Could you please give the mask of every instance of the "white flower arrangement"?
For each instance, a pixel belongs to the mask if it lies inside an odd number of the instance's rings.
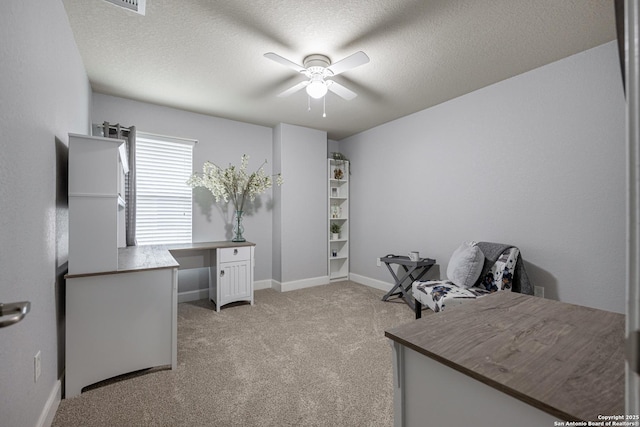
[[[247,198],[252,201],[255,199],[256,195],[263,193],[272,186],[272,177],[265,175],[264,166],[267,162],[266,159],[257,170],[250,174],[247,173],[247,169],[249,156],[245,154],[241,159],[241,165],[239,168],[230,164],[225,170],[213,163],[208,161],[203,164],[203,169],[202,173],[194,172],[186,183],[193,188],[200,187],[208,188],[214,196],[217,203],[222,199],[226,203],[231,200],[236,211],[243,211],[244,205]],[[282,185],[283,181],[281,174],[276,174],[276,181],[277,185]]]

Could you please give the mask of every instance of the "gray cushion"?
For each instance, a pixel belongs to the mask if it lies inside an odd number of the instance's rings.
[[[447,276],[449,280],[459,287],[468,288],[474,285],[482,271],[484,260],[484,255],[481,250],[477,247],[475,242],[465,242],[458,248],[454,252],[447,267]]]

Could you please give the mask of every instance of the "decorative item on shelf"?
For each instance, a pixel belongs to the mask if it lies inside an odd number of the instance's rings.
[[[337,187],[331,187],[331,197],[339,197],[339,191]]]
[[[344,175],[342,170],[340,168],[336,168],[335,170],[334,168],[334,179],[339,180],[341,180],[342,179]]]
[[[332,257],[337,257],[337,250],[332,250]]]
[[[194,172],[186,183],[193,188],[203,187],[209,190],[214,196],[217,203],[221,200],[227,203],[231,200],[235,209],[233,229],[234,233],[233,242],[245,242],[243,235],[244,228],[242,222],[245,202],[248,197],[252,202],[257,195],[263,193],[272,186],[272,176],[265,175],[264,168],[266,159],[257,170],[250,174],[246,171],[249,157],[245,154],[241,159],[241,165],[238,169],[235,165],[229,165],[225,170],[210,161],[205,162],[201,173]],[[283,182],[282,174],[276,174],[276,183],[279,187]]]
[[[333,222],[335,223],[331,223],[330,230],[332,234],[332,240],[337,240],[340,238],[340,234],[342,226],[340,224]]]
[[[335,204],[332,205],[331,215],[333,219],[335,219],[339,218],[339,207]]]
[[[334,179],[339,180],[343,178],[343,171],[340,169],[345,166],[345,162],[350,160],[345,156],[345,155],[339,152],[332,152],[331,154],[331,158],[335,161],[337,169],[334,169]],[[340,170],[340,176],[339,178],[335,176],[337,170]],[[349,175],[351,172],[351,168],[349,168]]]

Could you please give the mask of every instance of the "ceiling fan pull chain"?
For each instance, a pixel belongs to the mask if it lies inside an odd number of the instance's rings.
[[[311,107],[310,100],[311,98],[308,94],[308,110],[310,113],[311,109]]]
[[[326,117],[326,96],[323,96],[323,117]]]

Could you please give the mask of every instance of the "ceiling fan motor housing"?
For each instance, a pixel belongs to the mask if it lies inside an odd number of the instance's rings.
[[[327,76],[332,75],[331,71],[327,69],[331,64],[330,60],[327,56],[319,54],[313,54],[306,57],[303,62],[303,65],[308,73],[311,75],[321,74],[319,75]]]

